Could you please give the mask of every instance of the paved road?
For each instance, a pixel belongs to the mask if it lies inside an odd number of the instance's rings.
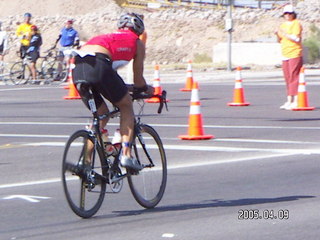
[[[283,102],[284,87],[280,79],[257,81],[253,80],[245,83],[245,99],[252,104],[247,107],[228,107],[227,103],[232,100],[233,83],[216,81],[200,83],[200,97],[205,133],[215,135],[214,139],[206,141],[184,141],[177,139],[178,135],[187,133],[190,93],[180,92],[181,83],[166,83],[162,86],[168,90],[169,111],[157,116],[154,104],[146,104],[143,121],[154,126],[161,136],[165,145],[169,167],[168,184],[165,195],[158,207],[153,210],[142,209],[134,200],[126,184],[120,194],[108,194],[100,210],[93,219],[83,220],[74,215],[68,207],[63,194],[60,179],[60,169],[63,147],[68,135],[85,125],[89,120],[89,114],[80,100],[62,100],[68,91],[58,87],[34,86],[0,86],[1,113],[0,118],[0,207],[1,211],[0,232],[0,239],[118,239],[209,239],[317,239],[319,234],[320,181],[319,177],[320,131],[319,116],[320,100],[319,96],[320,88],[317,77],[308,85],[309,102],[316,110],[303,112],[281,111],[278,107]],[[117,126],[117,122],[113,119],[108,130],[113,131]],[[249,217],[254,213],[258,213],[258,220],[243,219]],[[181,74],[175,76],[180,79],[185,76]]]

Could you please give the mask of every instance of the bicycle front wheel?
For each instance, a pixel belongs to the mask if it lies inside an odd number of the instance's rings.
[[[13,64],[10,69],[10,79],[12,82],[12,83],[16,85],[21,84],[25,84],[31,76],[31,74],[29,68],[24,65],[23,62],[17,62]]]
[[[101,179],[101,176],[105,176],[104,162],[104,158],[100,158],[96,148],[94,145],[94,139],[87,130],[81,130],[74,133],[67,141],[63,157],[62,172],[62,179],[64,192],[68,203],[73,212],[77,215],[83,218],[88,218],[94,215],[100,208],[104,199],[106,188],[106,182]]]
[[[133,152],[134,156],[138,159],[144,168],[137,174],[133,175],[128,175],[128,180],[129,186],[134,197],[137,202],[142,206],[146,208],[153,208],[159,203],[163,196],[166,187],[167,177],[167,166],[166,157],[162,142],[159,136],[155,130],[151,127],[147,125],[140,125],[140,133],[136,137],[133,143]]]

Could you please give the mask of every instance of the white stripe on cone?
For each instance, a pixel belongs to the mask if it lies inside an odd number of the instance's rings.
[[[200,105],[191,105],[190,108],[190,113],[189,111],[190,115],[197,115],[201,114]]]

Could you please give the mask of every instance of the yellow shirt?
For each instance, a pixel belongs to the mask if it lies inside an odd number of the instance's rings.
[[[16,34],[17,36],[22,38],[21,40],[21,44],[24,46],[28,46],[30,43],[30,38],[31,28],[32,24],[28,23],[23,23],[19,25],[16,31]]]
[[[280,43],[281,43],[282,55],[286,58],[290,58],[288,59],[300,57],[302,56],[302,42],[301,44],[302,27],[300,23],[296,18],[295,20],[291,21],[287,21],[281,24],[280,29],[287,34],[296,36],[300,38],[300,42],[296,42],[287,38],[288,37],[282,36],[280,35],[281,38]]]

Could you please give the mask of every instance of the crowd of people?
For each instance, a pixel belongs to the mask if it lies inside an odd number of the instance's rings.
[[[32,77],[32,83],[41,83],[38,79],[37,72],[37,61],[40,56],[40,50],[43,40],[41,34],[41,30],[37,25],[32,23],[32,13],[25,13],[23,16],[24,19],[22,23],[18,23],[18,24],[15,34],[19,39],[20,44],[19,51],[19,55],[21,59],[27,59],[31,71]],[[80,40],[78,32],[73,28],[74,19],[67,19],[64,26],[61,30],[55,42],[54,47],[58,47],[59,51],[59,63],[66,62],[68,65],[71,49],[79,47]],[[4,61],[4,57],[8,52],[8,36],[7,32],[2,30],[2,24],[0,21],[0,62]],[[62,66],[58,67],[62,70]]]

